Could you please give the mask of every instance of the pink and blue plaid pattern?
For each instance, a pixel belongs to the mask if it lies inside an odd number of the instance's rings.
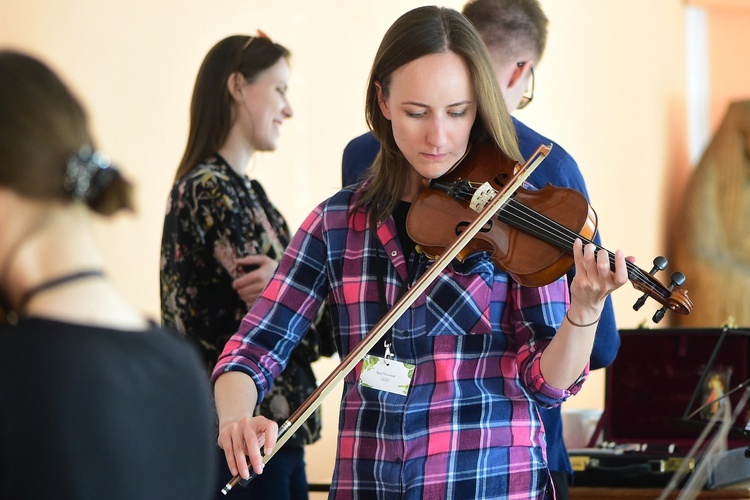
[[[587,368],[575,385],[563,391],[545,384],[539,366],[541,352],[561,322],[569,302],[565,277],[543,288],[521,287],[496,267],[483,252],[451,264],[397,322],[393,329],[393,351],[398,360],[417,365],[406,397],[357,385],[361,365],[346,376],[341,403],[337,457],[330,498],[338,499],[359,498],[448,499],[488,498],[543,499],[549,479],[546,467],[544,432],[536,405],[555,406],[579,390],[588,373]],[[342,357],[346,355],[382,318],[374,261],[381,258],[388,304],[392,306],[407,275],[407,258],[402,253],[392,218],[380,225],[376,234],[367,229],[367,213],[363,208],[350,215],[350,204],[358,193],[344,189],[317,207],[306,219],[291,242],[272,281],[227,344],[213,376],[232,370],[244,371],[254,379],[261,398],[280,372],[324,298],[328,297]],[[408,265],[419,266],[417,277],[432,263],[425,256],[414,253]]]

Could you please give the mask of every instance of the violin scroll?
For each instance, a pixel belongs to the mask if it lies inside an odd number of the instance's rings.
[[[666,258],[659,256],[653,260],[654,266],[650,272],[643,277],[631,280],[633,287],[645,293],[633,304],[633,309],[637,311],[642,307],[648,297],[652,298],[658,301],[662,306],[654,315],[652,319],[654,323],[659,323],[668,309],[678,313],[687,315],[693,310],[693,304],[686,290],[680,289],[686,280],[685,275],[680,272],[676,272],[672,274],[669,287],[662,286],[655,277],[656,272],[666,269],[668,262]],[[654,286],[648,282],[658,283],[658,286]]]

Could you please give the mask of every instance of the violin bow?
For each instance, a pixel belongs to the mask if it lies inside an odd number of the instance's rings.
[[[541,145],[537,150],[516,173],[511,181],[489,201],[479,215],[435,261],[420,278],[384,316],[375,326],[354,348],[289,418],[280,426],[276,445],[270,453],[263,455],[264,466],[320,405],[335,387],[368,353],[403,314],[461,251],[464,247],[500,209],[545,158],[549,153],[551,146]],[[221,491],[225,496],[235,485],[245,486],[257,475],[251,470],[250,478],[244,479],[236,474]]]

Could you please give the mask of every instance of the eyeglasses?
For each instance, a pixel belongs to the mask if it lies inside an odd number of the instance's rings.
[[[535,79],[533,66],[530,66],[530,72],[529,83],[527,89],[522,96],[520,101],[516,109],[522,109],[526,107],[533,100],[534,92]],[[518,67],[522,67],[527,62],[517,62]]]
[[[270,37],[264,33],[264,32],[259,29],[257,31],[257,35],[255,36],[250,36],[244,44],[242,49],[243,53],[247,48],[254,40],[259,38],[264,39],[270,41]]]

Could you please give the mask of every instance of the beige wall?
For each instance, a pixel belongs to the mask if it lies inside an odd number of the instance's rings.
[[[750,98],[750,72],[743,58],[744,53],[750,42],[750,4],[737,2],[731,3],[716,2],[705,7],[708,14],[708,23],[710,51],[710,84],[711,89],[710,112],[710,130],[715,130],[725,115],[729,102],[740,100],[746,100]]]
[[[0,44],[30,51],[50,62],[71,83],[87,105],[99,143],[137,184],[139,209],[136,216],[123,216],[100,230],[108,253],[110,275],[138,307],[158,318],[158,256],[165,198],[184,145],[189,100],[196,71],[204,54],[216,41],[230,34],[254,32],[257,27],[294,51],[290,95],[296,116],[285,124],[278,152],[256,156],[250,171],[265,185],[270,196],[294,228],[316,203],[339,187],[341,151],[350,138],[364,131],[363,94],[369,66],[382,34],[397,16],[422,2],[401,0],[245,1],[64,0],[3,0],[0,6]],[[542,0],[551,22],[547,53],[538,70],[535,102],[516,116],[559,142],[577,158],[587,182],[606,246],[637,256],[639,265],[649,270],[654,256],[664,253],[668,215],[689,169],[686,138],[684,27],[682,0]],[[328,405],[323,442],[308,451],[312,482],[326,482],[329,477],[335,414]],[[650,318],[657,306],[652,300],[638,313],[630,307],[640,294],[628,286],[613,297],[620,327],[631,328]],[[601,408],[603,404],[603,373],[599,371],[569,406]],[[322,379],[333,364],[317,366]],[[442,4],[459,8],[463,1],[449,1]]]

